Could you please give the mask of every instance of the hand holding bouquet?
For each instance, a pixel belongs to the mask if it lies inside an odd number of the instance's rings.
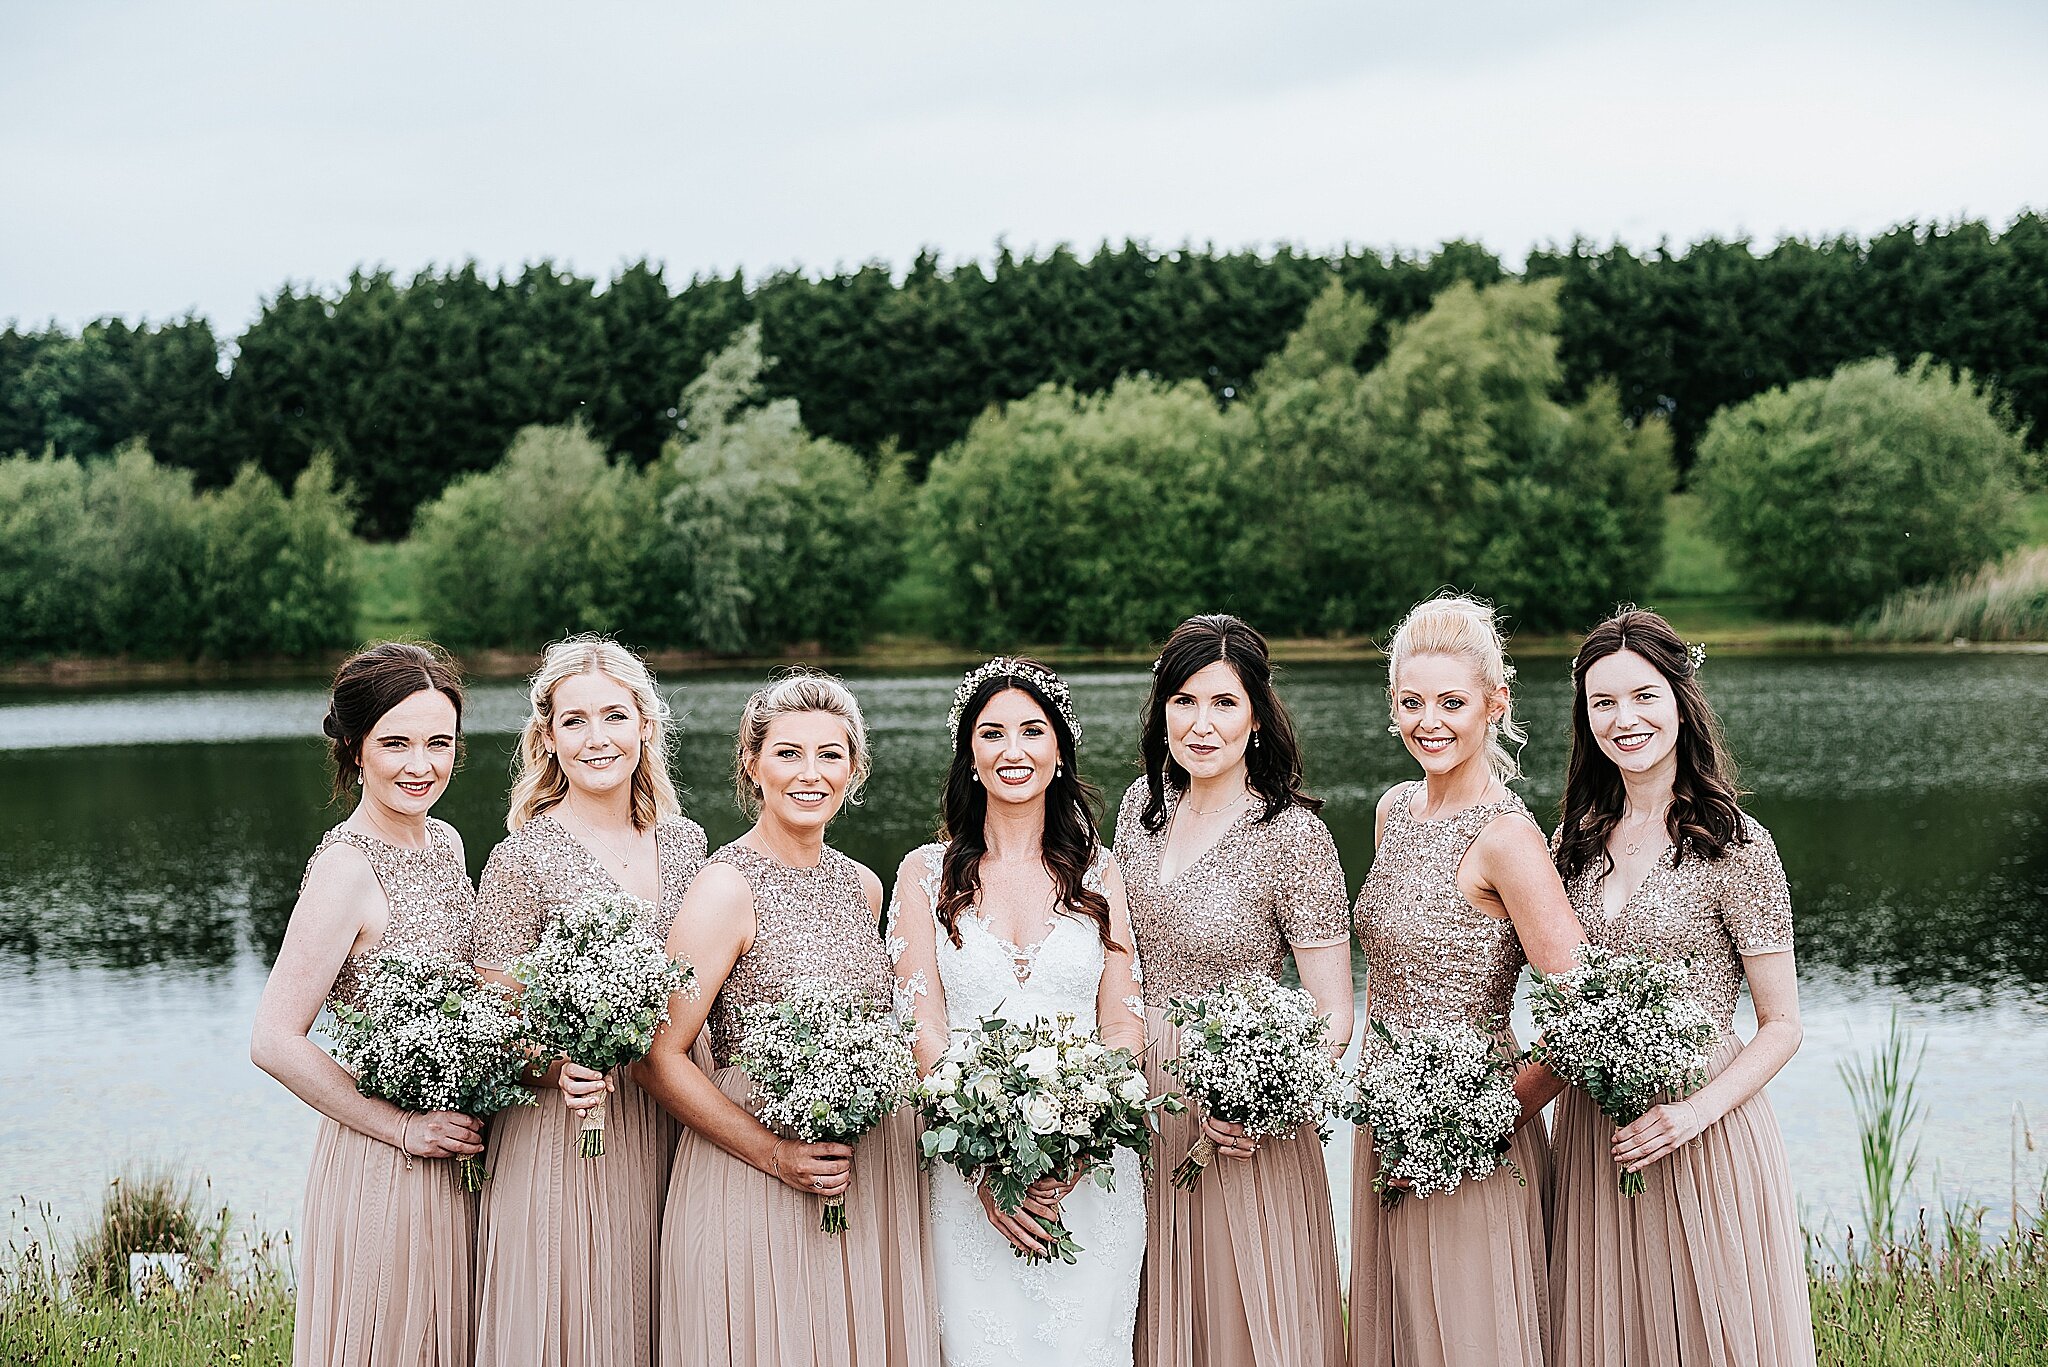
[[[1522,1108],[1513,1088],[1516,1059],[1500,1040],[1467,1025],[1452,1023],[1418,1026],[1397,1037],[1381,1020],[1370,1022],[1379,1047],[1370,1040],[1356,1078],[1351,1117],[1371,1130],[1379,1167],[1372,1186],[1389,1210],[1411,1193],[1420,1198],[1452,1190],[1468,1178],[1483,1179],[1505,1163],[1525,1185],[1527,1181],[1506,1154]]]
[[[510,966],[510,974],[525,987],[519,1004],[529,1038],[544,1059],[561,1058],[601,1074],[645,1056],[659,1026],[667,1020],[669,998],[678,991],[695,998],[698,991],[691,966],[670,959],[662,945],[647,936],[636,902],[621,894],[608,894],[568,907],[546,928],[537,946]],[[605,1109],[601,1098],[582,1114],[579,1150],[585,1158],[602,1156]]]
[[[1719,1033],[1703,1007],[1683,991],[1691,972],[1685,963],[1612,952],[1598,945],[1580,945],[1576,967],[1560,974],[1538,974],[1530,1005],[1540,1036],[1531,1053],[1568,1083],[1581,1087],[1617,1127],[1632,1124],[1666,1095],[1681,1096],[1705,1083],[1707,1059]],[[1648,1188],[1642,1173],[1624,1170],[1619,1179],[1619,1192],[1633,1198]]]
[[[1320,1137],[1327,1137],[1326,1121],[1340,1097],[1341,1076],[1331,1050],[1328,1018],[1318,1012],[1312,994],[1283,986],[1262,975],[1247,975],[1199,997],[1171,1000],[1166,1018],[1181,1029],[1181,1054],[1164,1065],[1181,1083],[1187,1097],[1216,1119],[1238,1124],[1250,1137],[1289,1134],[1305,1125],[1314,1125]],[[1197,1139],[1171,1176],[1176,1187],[1192,1189],[1217,1151],[1206,1133]]]
[[[1155,1111],[1180,1108],[1174,1097],[1153,1097],[1134,1056],[1127,1049],[1107,1047],[1069,1015],[1015,1022],[993,1017],[954,1030],[948,1050],[918,1089],[917,1100],[926,1122],[921,1151],[926,1163],[947,1161],[970,1180],[984,1183],[997,1206],[1013,1216],[1023,1209],[1027,1190],[1040,1179],[1069,1180],[1085,1170],[1104,1190],[1114,1189],[1111,1162],[1119,1145],[1144,1156],[1148,1152]],[[1026,1211],[1050,1243],[1048,1251],[1036,1255],[1012,1249],[1032,1264],[1056,1257],[1071,1265],[1080,1249],[1063,1222]]]
[[[918,1075],[910,1043],[916,1027],[875,1006],[854,986],[816,977],[797,981],[779,1003],[756,1003],[743,1009],[744,1034],[734,1061],[752,1077],[758,1119],[773,1133],[804,1143],[855,1143],[911,1097]],[[826,1233],[843,1234],[848,1227],[843,1195],[827,1199],[820,1223]]]
[[[508,990],[482,981],[466,966],[395,956],[385,957],[368,986],[362,1008],[333,1002],[335,1058],[355,1075],[359,1090],[411,1111],[456,1111],[479,1119],[512,1106],[534,1104],[535,1097],[518,1081],[527,1060],[519,1047],[523,1030]],[[459,1169],[466,1191],[477,1192],[489,1175],[479,1157],[459,1158]]]

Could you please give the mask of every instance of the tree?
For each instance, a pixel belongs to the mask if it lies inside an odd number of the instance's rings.
[[[1967,375],[1956,377],[1924,358],[1903,370],[1885,359],[1846,364],[1825,379],[1805,380],[1764,394],[1717,414],[1702,441],[1694,482],[1706,505],[1708,527],[1746,587],[1781,610],[1843,621],[1874,607],[1894,591],[1976,568],[2018,541],[2013,511],[2026,458],[2021,442]]]

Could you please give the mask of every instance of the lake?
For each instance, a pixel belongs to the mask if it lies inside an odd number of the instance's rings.
[[[13,1199],[14,1235],[42,1202],[73,1229],[123,1162],[160,1159],[211,1177],[213,1199],[266,1230],[294,1224],[315,1123],[310,1112],[247,1061],[248,1025],[310,849],[341,812],[327,805],[317,686],[0,696],[0,1028],[9,1074],[0,1092],[0,1197]],[[1854,1119],[1836,1066],[1874,1047],[1895,1010],[1924,1043],[1921,1200],[1983,1201],[2001,1226],[2013,1196],[2039,1190],[2048,1130],[2048,656],[1961,654],[1713,658],[1701,675],[1741,760],[1750,811],[1774,832],[1794,888],[1806,1045],[1769,1091],[1785,1131],[1803,1215],[1817,1231],[1856,1221],[1860,1186]],[[1386,786],[1416,771],[1385,727],[1384,673],[1365,664],[1295,666],[1282,679],[1354,893],[1369,863],[1373,803]],[[928,837],[946,754],[945,718],[956,676],[928,673],[854,678],[874,731],[875,774],[864,801],[835,825],[834,842],[888,878],[905,851]],[[676,758],[688,809],[718,845],[744,829],[729,794],[731,729],[757,676],[690,676],[667,690],[683,722]],[[467,759],[437,811],[463,831],[474,873],[501,831],[512,733],[525,712],[522,686],[495,682],[473,690]],[[1132,669],[1076,672],[1073,691],[1089,735],[1083,766],[1113,802],[1134,773],[1136,716],[1150,676]],[[1524,660],[1519,705],[1532,733],[1524,797],[1554,824],[1570,694],[1564,659]],[[1330,1151],[1342,1198],[1349,1155],[1341,1135]]]

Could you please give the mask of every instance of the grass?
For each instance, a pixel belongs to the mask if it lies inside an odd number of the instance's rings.
[[[1917,1173],[1919,1164],[1917,1128],[1926,1111],[1917,1098],[1917,1080],[1925,1050],[1924,1039],[1915,1050],[1894,1008],[1885,1040],[1867,1057],[1854,1064],[1845,1060],[1836,1067],[1849,1092],[1858,1124],[1861,1167],[1864,1179],[1863,1212],[1867,1236],[1883,1246],[1895,1242],[1899,1208]]]
[[[426,635],[420,614],[415,562],[408,543],[375,543],[358,541],[358,564],[362,584],[357,622],[358,638],[365,641],[388,639],[414,639]]]
[[[1862,639],[1887,643],[2008,642],[2048,640],[2048,546],[2032,545],[1955,582],[1905,591],[1893,596],[1856,634]]]

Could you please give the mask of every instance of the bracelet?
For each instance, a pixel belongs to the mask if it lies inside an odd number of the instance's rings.
[[[779,1158],[780,1149],[784,1143],[789,1142],[785,1139],[778,1139],[771,1149],[771,1165],[773,1173],[777,1180],[783,1179]]]
[[[413,1111],[402,1111],[401,1130],[399,1146],[404,1157],[406,1170],[411,1171],[414,1167],[414,1157],[406,1146],[406,1142],[410,1121],[414,1115]]]

